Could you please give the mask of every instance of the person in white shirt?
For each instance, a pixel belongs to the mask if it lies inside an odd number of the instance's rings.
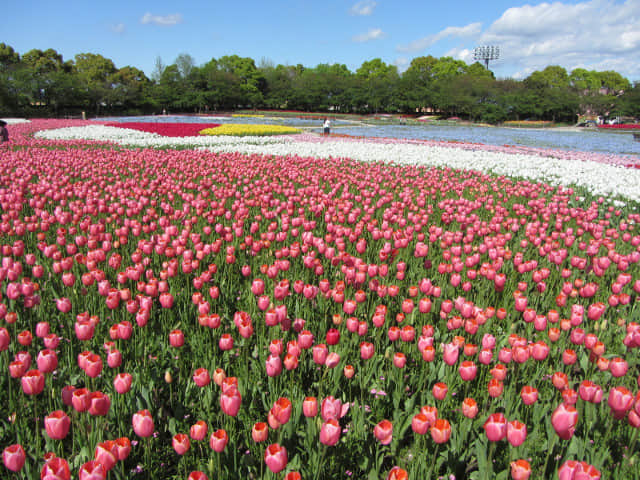
[[[323,134],[325,135],[329,135],[330,133],[330,120],[327,118],[325,118],[323,125]]]

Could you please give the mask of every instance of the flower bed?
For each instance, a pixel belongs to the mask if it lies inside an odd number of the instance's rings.
[[[548,127],[553,126],[553,122],[549,121],[535,120],[523,120],[521,121],[505,121],[502,125],[506,127],[524,127],[535,128]]]
[[[630,131],[640,130],[640,124],[618,124],[610,125],[605,124],[601,125],[598,125],[598,128],[605,130],[632,130]]]
[[[3,474],[9,478],[89,478],[199,478],[452,478],[638,478],[636,442],[640,420],[637,300],[640,294],[640,216],[636,200],[618,209],[610,198],[594,198],[588,191],[446,165],[419,165],[420,157],[519,160],[507,153],[385,141],[324,141],[321,137],[303,136],[305,145],[316,145],[318,155],[134,149],[83,140],[47,140],[30,134],[40,128],[62,128],[76,136],[87,122],[40,120],[11,127],[11,144],[0,147],[0,204],[3,210],[0,279],[0,403],[3,407]],[[386,151],[395,161],[366,164],[338,154],[346,144],[357,154]],[[83,132],[120,135],[121,128],[94,125]],[[255,147],[269,148],[296,142],[294,137],[284,137]]]
[[[181,123],[159,122],[113,122],[104,124],[108,126],[126,129],[131,129],[144,132],[155,133],[164,137],[184,137],[197,136],[201,130],[208,129],[212,129],[217,127],[221,124],[203,123]]]
[[[225,124],[213,129],[205,129],[199,132],[202,135],[219,136],[264,136],[291,134],[300,133],[299,129],[292,127],[277,125],[247,124]]]

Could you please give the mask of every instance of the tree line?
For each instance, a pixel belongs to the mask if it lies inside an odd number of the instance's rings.
[[[353,73],[344,64],[320,64],[314,67],[282,65],[263,60],[257,65],[252,58],[227,55],[198,66],[189,54],[180,54],[172,64],[166,65],[157,57],[151,79],[140,69],[130,66],[117,68],[112,60],[95,53],[82,53],[67,61],[53,49],[29,51],[21,55],[8,45],[0,42],[0,116],[49,117],[76,116],[83,112],[91,116],[166,113],[202,113],[252,108],[369,114],[374,113],[437,114],[490,123],[527,119],[575,122],[578,114],[640,117],[640,82],[632,83],[616,71],[596,71],[579,68],[569,72],[561,66],[549,66],[522,79],[496,79],[492,72],[479,63],[470,64],[448,57],[421,56],[413,59],[404,72],[378,58],[366,61]]]

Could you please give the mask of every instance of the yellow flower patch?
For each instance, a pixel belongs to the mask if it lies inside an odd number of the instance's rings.
[[[299,133],[302,131],[292,127],[277,125],[245,124],[223,124],[218,127],[205,129],[198,132],[202,135],[213,135],[244,136],[258,136],[279,135]]]

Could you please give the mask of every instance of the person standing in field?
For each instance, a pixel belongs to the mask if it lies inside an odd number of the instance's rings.
[[[5,121],[1,120],[0,121],[0,143],[8,142],[9,138],[8,131],[6,128],[7,123]]]
[[[329,118],[325,118],[323,125],[323,134],[325,135],[329,135],[330,133],[330,122]]]

